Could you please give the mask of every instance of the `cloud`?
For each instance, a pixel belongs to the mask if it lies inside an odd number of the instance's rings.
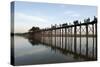
[[[67,7],[65,6],[67,5],[62,5],[61,3],[60,7],[63,8]]]
[[[69,16],[76,17],[80,17],[80,14],[76,12],[72,11],[67,11],[65,12],[64,13],[64,14]]]
[[[64,14],[71,14],[75,12],[72,11],[65,11]]]
[[[38,16],[34,16],[23,13],[16,12],[15,15],[15,24],[14,22],[15,26],[15,32],[26,32],[33,26],[37,26],[41,28],[42,27],[48,26],[47,25],[49,22],[47,18],[42,17]]]
[[[43,18],[35,16],[28,15],[23,13],[15,13],[16,20],[21,20],[25,21],[23,20],[28,21],[35,21],[38,22],[36,21],[41,22],[47,22],[47,20]]]
[[[80,17],[80,14],[74,14],[70,16],[76,17]]]

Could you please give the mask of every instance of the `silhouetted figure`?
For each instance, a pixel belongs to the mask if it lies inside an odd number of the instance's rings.
[[[86,19],[85,18],[84,23],[86,23],[90,22],[90,18]]]
[[[54,26],[51,27],[52,29],[56,27]]]
[[[50,27],[53,29],[57,27],[55,26]]]
[[[62,27],[61,23],[60,25],[59,23],[59,27]]]
[[[87,22],[90,22],[90,18],[89,19],[88,17]]]
[[[63,24],[61,25],[63,26],[67,26],[69,24],[65,23]]]
[[[92,21],[97,22],[97,19],[94,15],[94,20]]]
[[[79,24],[78,21],[79,20],[77,20],[73,22],[75,26],[76,25]]]
[[[69,25],[72,25],[70,22]]]

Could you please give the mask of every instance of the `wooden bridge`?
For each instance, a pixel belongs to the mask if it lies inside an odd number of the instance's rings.
[[[37,40],[41,41],[41,42],[52,46],[57,48],[66,50],[71,52],[76,53],[80,55],[86,56],[86,57],[94,59],[97,59],[97,19],[95,16],[94,18],[91,22],[89,18],[84,20],[84,23],[82,23],[77,20],[73,22],[74,23],[69,25],[66,23],[58,25],[56,23],[53,27],[53,25],[51,25],[51,28],[47,28],[39,30],[32,32],[33,35],[34,33],[33,37]],[[83,37],[87,39],[85,39],[86,44],[85,45],[84,43],[85,47],[83,47],[85,49],[85,53],[86,54],[82,54],[83,50],[82,52],[82,41],[83,41],[82,39]],[[92,44],[89,44],[89,40],[90,36],[92,39]],[[89,52],[89,48],[90,49],[89,45],[93,46],[92,47],[91,50],[93,51]],[[91,57],[90,55],[89,53],[91,53]]]

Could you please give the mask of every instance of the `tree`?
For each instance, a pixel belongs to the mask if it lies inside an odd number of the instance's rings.
[[[29,29],[29,32],[32,32],[40,30],[40,28],[38,27],[31,27],[33,28]]]

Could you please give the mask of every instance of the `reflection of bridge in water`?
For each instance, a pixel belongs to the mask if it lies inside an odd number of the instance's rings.
[[[34,38],[35,39],[42,43],[57,49],[62,50],[65,52],[69,52],[78,56],[81,56],[89,59],[93,59],[96,60],[97,58],[97,19],[95,16],[93,21],[90,21],[90,19],[85,20],[84,23],[79,22],[81,23],[77,22],[79,21],[74,21],[74,25],[68,25],[66,24],[68,23],[57,26],[55,23],[55,26],[51,26],[51,28],[48,28],[32,32],[31,33]],[[82,43],[86,42],[85,43],[85,44]]]

